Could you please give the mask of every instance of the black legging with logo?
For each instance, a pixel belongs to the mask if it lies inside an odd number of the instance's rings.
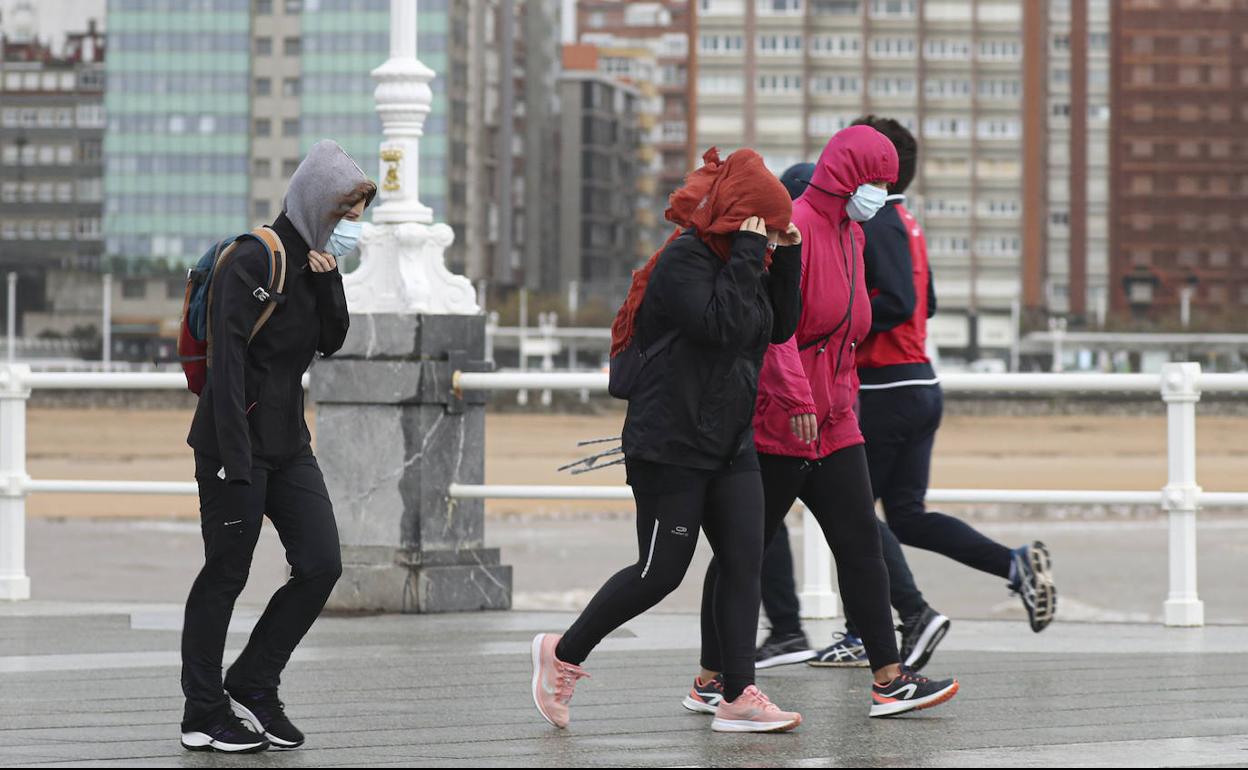
[[[770,542],[796,500],[801,499],[816,518],[834,555],[840,589],[847,614],[855,619],[873,671],[899,662],[889,592],[889,575],[883,556],[869,473],[863,445],[859,444],[841,450],[819,460],[760,454],[759,461],[765,497],[765,526],[764,547]],[[704,592],[702,618],[702,667],[714,671],[722,670],[717,651],[721,647],[718,615],[709,611],[709,592]],[[718,584],[720,567],[717,556],[708,567],[706,586]]]
[[[561,640],[555,654],[562,661],[580,665],[608,634],[652,607],[680,586],[695,552],[699,528],[704,531],[721,567],[709,585],[706,614],[712,616],[720,633],[711,659],[724,675],[726,700],[732,701],[754,681],[754,653],[760,601],[760,573],[763,545],[763,485],[751,452],[748,457],[722,472],[705,472],[646,463],[629,463],[629,478],[637,504],[638,561],[615,574],[603,586]],[[661,477],[666,483],[644,483]]]

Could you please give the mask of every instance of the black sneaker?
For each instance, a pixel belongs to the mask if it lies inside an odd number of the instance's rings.
[[[918,672],[927,664],[936,648],[946,635],[952,622],[946,617],[927,606],[921,613],[905,621],[898,628],[902,636],[902,640],[900,654],[902,665],[914,672]]]
[[[758,649],[756,655],[756,669],[761,669],[804,662],[814,658],[817,653],[810,646],[804,633],[798,632],[794,634],[784,635],[771,634]]]
[[[724,692],[724,684],[722,675],[717,675],[707,683],[703,683],[699,678],[695,678],[694,686],[684,700],[682,704],[686,709],[693,712],[713,715],[717,713],[717,708],[723,700]]]
[[[275,693],[257,692],[255,693],[230,693],[231,707],[235,715],[252,726],[256,731],[262,731],[273,749],[286,750],[297,748],[305,742],[305,736],[289,721],[284,712],[284,705]]]
[[[903,667],[900,675],[887,685],[873,684],[870,717],[884,717],[897,715],[911,711],[931,708],[946,702],[955,696],[959,688],[958,682],[954,679],[934,681],[919,675]]]
[[[1041,632],[1052,622],[1057,606],[1057,591],[1053,583],[1051,571],[1051,558],[1045,545],[1038,540],[1029,545],[1013,550],[1013,562],[1015,570],[1015,580],[1008,588],[1020,597],[1028,614],[1031,629],[1037,633]]]
[[[181,745],[189,751],[234,753],[245,754],[262,752],[270,747],[270,742],[264,735],[253,730],[245,721],[231,714],[225,717],[217,724],[211,728],[203,731],[183,731],[181,738]]]

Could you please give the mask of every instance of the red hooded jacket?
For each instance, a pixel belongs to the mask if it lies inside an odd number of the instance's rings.
[[[818,459],[863,441],[854,410],[858,389],[854,350],[871,329],[871,305],[865,282],[863,230],[846,213],[847,199],[864,183],[897,180],[898,158],[892,142],[869,126],[853,126],[835,134],[825,147],[806,192],[793,205],[793,220],[802,233],[802,312],[796,334],[785,343],[770,346],[763,364],[754,420],[756,447],[761,453]],[[812,444],[804,443],[793,434],[789,419],[800,414],[816,414],[819,438]]]

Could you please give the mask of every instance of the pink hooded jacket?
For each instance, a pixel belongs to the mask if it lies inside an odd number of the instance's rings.
[[[863,441],[854,409],[859,387],[854,352],[871,329],[871,305],[865,282],[863,255],[864,235],[861,227],[846,214],[847,199],[864,183],[897,180],[898,158],[892,142],[869,126],[854,126],[836,133],[825,147],[806,192],[793,203],[793,221],[802,233],[802,312],[796,334],[789,341],[769,347],[762,368],[754,421],[756,447],[760,453],[818,459]],[[805,444],[793,434],[789,418],[804,414],[816,414],[820,433],[814,444]]]

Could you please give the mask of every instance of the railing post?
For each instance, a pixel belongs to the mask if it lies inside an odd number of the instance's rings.
[[[806,619],[835,618],[839,613],[839,598],[832,584],[832,554],[824,538],[822,529],[809,509],[802,505],[803,517],[803,584],[799,599],[801,617]]]
[[[30,480],[26,472],[26,403],[30,395],[27,379],[30,373],[30,366],[22,364],[2,364],[0,368],[0,600],[24,600],[30,598],[30,580],[25,571],[25,506],[26,486]]]
[[[1195,410],[1200,397],[1200,381],[1201,368],[1198,363],[1171,363],[1164,366],[1162,372],[1162,397],[1167,406],[1168,482],[1163,491],[1163,508],[1169,513],[1169,594],[1164,606],[1165,626],[1204,626],[1204,609],[1197,592],[1197,542],[1196,519],[1201,490],[1197,483],[1196,466],[1196,433]]]

